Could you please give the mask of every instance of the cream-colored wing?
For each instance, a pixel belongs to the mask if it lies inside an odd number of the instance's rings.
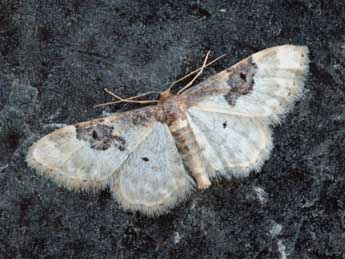
[[[43,175],[47,176],[66,187],[75,189],[102,188],[109,186],[117,199],[123,207],[132,210],[138,210],[149,215],[158,215],[172,207],[180,200],[185,198],[193,185],[193,181],[186,173],[172,137],[166,125],[159,122],[155,119],[153,106],[73,125],[57,130],[44,137],[30,147],[27,159],[29,165]]]
[[[30,147],[27,157],[27,161],[29,165],[43,175],[51,178],[58,183],[68,188],[82,189],[91,188],[100,188],[105,187],[108,183],[110,178],[114,173],[119,168],[147,137],[158,123],[154,117],[154,107],[145,107],[145,108],[117,114],[111,116],[80,123],[59,129],[45,136]]]
[[[188,111],[188,119],[197,141],[201,148],[203,157],[207,160],[209,168],[208,173],[211,177],[222,175],[227,178],[234,177],[247,176],[251,170],[259,170],[266,159],[268,159],[272,146],[271,130],[264,121],[259,120],[255,118],[225,114],[226,113],[217,113],[190,108]]]
[[[111,185],[111,189],[114,193],[116,198],[124,208],[132,210],[138,210],[148,215],[158,215],[163,213],[173,206],[180,200],[185,198],[194,185],[193,181],[186,172],[172,136],[166,124],[157,123],[152,131],[126,161],[119,170],[118,174],[114,175]]]
[[[304,46],[285,45],[266,49],[252,55],[233,66],[221,72],[193,87],[187,90],[183,93],[187,98],[187,104],[195,109],[219,113],[223,113],[253,118],[259,118],[271,124],[278,122],[282,115],[288,111],[302,94],[305,77],[308,71],[308,48]]]

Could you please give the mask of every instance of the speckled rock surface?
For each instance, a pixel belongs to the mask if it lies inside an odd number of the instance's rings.
[[[345,258],[345,92],[345,5],[343,0],[324,0],[212,1],[130,1],[112,0],[34,1],[0,0],[0,258],[311,258]],[[71,192],[59,187],[28,168],[24,160],[28,146],[40,137],[60,126],[101,116],[103,111],[111,112],[132,109],[131,105],[94,109],[93,105],[109,100],[103,92],[104,86],[125,97],[148,91],[161,91],[171,82],[200,65],[207,50],[212,50],[214,57],[225,53],[229,55],[204,73],[204,78],[261,49],[285,43],[308,45],[310,49],[311,67],[304,98],[274,132],[274,150],[261,172],[244,179],[216,183],[207,191],[197,192],[167,215],[152,219],[123,211],[106,190],[97,193]]]

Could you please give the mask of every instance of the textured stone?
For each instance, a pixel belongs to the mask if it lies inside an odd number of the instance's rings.
[[[325,1],[301,0],[252,1],[95,1],[36,1],[0,0],[0,254],[1,258],[252,258],[345,258],[345,194],[345,152],[345,92],[345,4],[343,0]],[[203,74],[204,78],[261,49],[286,43],[308,45],[311,52],[311,67],[304,98],[288,116],[282,125],[274,130],[274,151],[260,173],[253,173],[248,178],[215,184],[207,191],[194,193],[189,201],[184,203],[167,215],[154,219],[124,212],[114,201],[107,190],[94,193],[70,192],[37,175],[25,165],[24,159],[28,146],[36,139],[52,130],[48,125],[75,123],[100,116],[103,112],[128,110],[135,107],[129,104],[95,109],[93,105],[110,100],[103,92],[105,86],[121,96],[130,96],[150,91],[161,91],[178,77],[200,66],[207,50],[211,49],[214,56],[229,54]],[[257,199],[257,187],[265,194],[265,203]],[[281,228],[279,232],[271,230],[277,225]]]

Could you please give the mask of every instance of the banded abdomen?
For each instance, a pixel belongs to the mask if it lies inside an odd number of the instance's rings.
[[[186,118],[183,120],[175,120],[168,126],[173,136],[178,150],[184,163],[190,170],[192,175],[196,181],[199,189],[204,189],[208,188],[211,184],[206,171],[206,165],[205,161],[202,157],[202,155],[200,147],[196,141],[194,134]]]
[[[174,138],[178,150],[184,163],[188,168],[196,181],[199,189],[205,189],[211,185],[206,169],[206,163],[203,158],[201,150],[187,119],[185,107],[185,100],[179,96],[171,94],[169,89],[161,93],[159,102],[157,106],[156,115],[158,120],[167,124]]]

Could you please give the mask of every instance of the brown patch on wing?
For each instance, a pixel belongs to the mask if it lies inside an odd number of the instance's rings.
[[[76,124],[76,135],[77,139],[85,141],[90,143],[91,148],[98,150],[106,150],[114,144],[120,151],[124,151],[126,148],[126,141],[124,138],[113,133],[114,127],[103,124],[95,124],[88,127],[84,127],[79,124]]]
[[[254,84],[255,84],[254,79],[255,74],[259,67],[253,61],[251,56],[238,64],[237,66],[229,68],[227,71],[229,73],[228,78],[226,82],[230,89],[224,96],[228,103],[235,106],[236,101],[241,95],[245,95],[249,93],[253,90]]]
[[[149,106],[134,110],[116,114],[111,116],[101,118],[79,123],[75,125],[76,131],[76,138],[90,143],[91,147],[97,150],[106,150],[113,146],[117,147],[121,151],[125,151],[128,145],[127,140],[117,133],[117,129],[112,126],[113,123],[119,122],[119,125],[122,125],[126,127],[137,126],[141,126],[143,127],[148,126],[154,121],[156,121],[155,114],[155,110],[153,106]]]
[[[242,95],[250,93],[253,89],[255,84],[254,79],[255,74],[258,69],[257,65],[253,60],[252,56],[249,57],[243,60],[229,68],[218,73],[203,81],[187,90],[183,92],[181,96],[185,96],[186,100],[185,102],[187,107],[191,107],[201,101],[205,98],[217,95],[223,95],[230,105],[234,105],[237,99]]]

